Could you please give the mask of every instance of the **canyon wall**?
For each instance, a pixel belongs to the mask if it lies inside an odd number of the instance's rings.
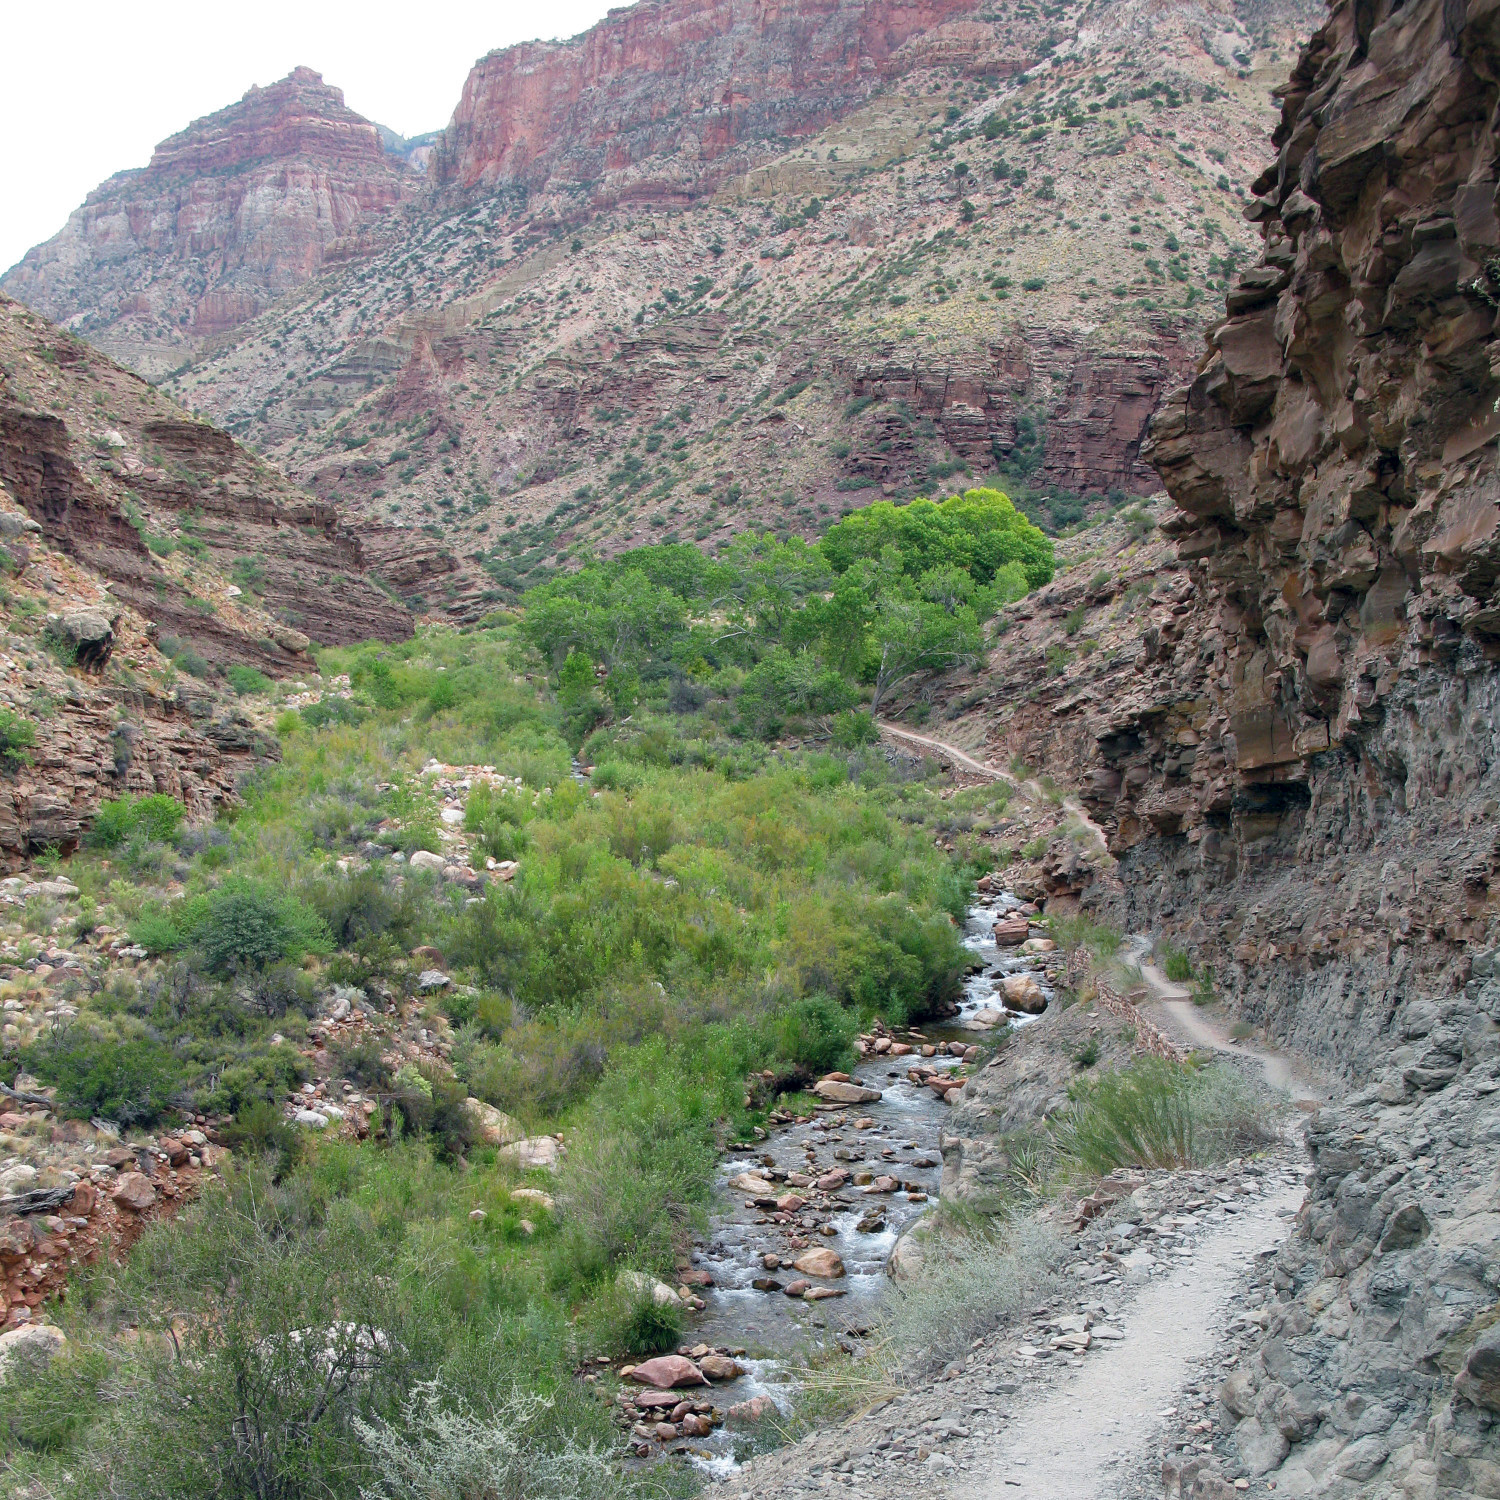
[[[308,68],[299,68],[275,84],[250,90],[239,102],[203,118],[158,145],[147,167],[118,173],[95,190],[56,237],[34,248],[0,280],[0,289],[75,330],[141,372],[159,376],[179,365],[207,339],[252,318],[278,297],[310,278],[420,185],[421,177],[383,149],[377,127],[344,105],[342,93]]]
[[[641,0],[570,41],[529,43],[489,53],[470,72],[454,117],[431,158],[433,180],[463,189],[508,186],[537,190],[555,178],[585,187],[597,201],[688,202],[749,165],[740,148],[753,144],[784,150],[785,139],[810,136],[845,114],[913,61],[901,52],[907,40],[974,8],[974,0],[877,0],[856,6],[835,0],[803,0],[785,7],[747,0]]]
[[[1162,397],[1191,373],[1195,351],[1178,324],[1164,322],[1134,347],[1105,347],[1074,329],[1025,324],[1008,337],[989,343],[981,353],[930,363],[902,360],[891,351],[871,351],[862,359],[835,357],[831,366],[847,380],[853,398],[891,403],[866,420],[863,440],[844,463],[847,472],[887,480],[910,480],[915,476],[915,447],[906,412],[931,419],[953,451],[982,472],[999,461],[1012,461],[1027,445],[1025,423],[1041,455],[1032,480],[1073,492],[1119,490],[1147,494],[1159,488],[1158,476],[1140,456],[1148,424]]]
[[[1499,368],[1491,372],[1500,272],[1493,123],[1500,92],[1500,31],[1477,5],[1464,17],[1431,0],[1394,10],[1339,4],[1307,45],[1284,91],[1276,161],[1261,177],[1247,215],[1260,224],[1265,252],[1236,282],[1198,374],[1154,416],[1146,452],[1174,502],[1161,527],[1178,554],[1088,580],[1080,569],[1016,611],[1061,642],[1064,617],[1118,604],[1129,585],[1138,610],[1121,642],[1056,674],[1008,641],[995,658],[1011,704],[991,740],[1073,776],[1120,862],[1121,887],[1100,887],[1094,898],[1132,929],[1162,929],[1208,966],[1245,1019],[1352,1077],[1388,1059],[1413,996],[1459,996],[1494,920],[1497,859],[1500,592]],[[1413,1076],[1434,1065],[1413,1042]]]

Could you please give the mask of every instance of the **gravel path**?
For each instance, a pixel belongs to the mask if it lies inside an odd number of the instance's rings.
[[[1015,778],[991,765],[985,764],[953,745],[894,725],[884,720],[877,721],[879,729],[897,738],[943,752],[964,770],[994,780],[1002,781],[1012,786],[1018,785]]]
[[[1039,800],[1043,794],[1040,785],[1034,781],[1022,783],[1013,776],[977,759],[952,744],[899,727],[885,720],[877,720],[878,729],[894,737],[944,753],[961,769],[1000,782],[1017,789],[1024,789]],[[1108,850],[1108,841],[1103,829],[1094,821],[1075,797],[1065,797],[1060,805],[1094,836],[1101,850]]]
[[[1205,1418],[1244,1324],[1240,1316],[1256,1257],[1273,1249],[1287,1235],[1303,1193],[1301,1152],[1289,1148],[1271,1157],[1218,1170],[1154,1173],[1119,1214],[1097,1221],[1081,1234],[1058,1267],[1056,1295],[991,1336],[976,1339],[969,1353],[949,1369],[841,1426],[830,1426],[720,1477],[715,1500],[795,1500],[814,1492],[842,1494],[853,1500],[908,1500],[916,1492],[949,1500],[988,1500],[1013,1494],[1052,1500],[1141,1500],[1160,1496],[1163,1457],[1195,1453],[1212,1441]],[[1087,1352],[1065,1342],[1087,1324]]]
[[[1170,980],[1149,958],[1152,946],[1150,938],[1141,934],[1130,937],[1130,959],[1138,964],[1143,980],[1153,993],[1156,1016],[1166,1034],[1190,1046],[1246,1059],[1259,1067],[1269,1088],[1289,1096],[1295,1103],[1320,1105],[1332,1097],[1326,1086],[1322,1086],[1305,1065],[1295,1063],[1284,1054],[1232,1040],[1212,1015],[1193,1002],[1191,989]]]
[[[1145,1286],[1129,1308],[1127,1336],[1090,1358],[1017,1415],[986,1469],[950,1489],[954,1500],[989,1500],[1014,1494],[1033,1500],[1123,1500],[1127,1495],[1160,1495],[1160,1432],[1195,1364],[1208,1358],[1236,1308],[1242,1275],[1254,1256],[1274,1248],[1285,1236],[1303,1190],[1289,1185],[1255,1203],[1201,1241],[1188,1265]]]

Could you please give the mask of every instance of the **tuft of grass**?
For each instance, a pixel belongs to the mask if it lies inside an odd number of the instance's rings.
[[[907,1373],[918,1373],[942,1364],[1030,1304],[1048,1296],[1054,1284],[1054,1271],[1064,1252],[1064,1244],[1052,1225],[1028,1215],[943,1239],[928,1239],[922,1274],[916,1279],[894,1283],[877,1320],[876,1338]]]
[[[649,1356],[669,1352],[679,1346],[685,1326],[681,1306],[657,1301],[647,1292],[632,1299],[619,1330],[620,1341],[629,1354]]]
[[[1163,971],[1169,980],[1179,983],[1186,983],[1192,980],[1194,976],[1191,961],[1185,953],[1169,944],[1163,944],[1159,950]]]
[[[1049,930],[1062,947],[1070,951],[1083,947],[1088,949],[1096,959],[1105,960],[1114,958],[1122,946],[1123,936],[1118,930],[1106,924],[1094,922],[1085,915],[1052,919]]]
[[[1216,1000],[1215,985],[1215,975],[1213,967],[1207,964],[1200,966],[1196,976],[1192,997],[1194,1004],[1200,1006],[1208,1006]]]
[[[1196,1067],[1148,1057],[1121,1070],[1075,1083],[1069,1093],[1073,1104],[1054,1132],[1060,1149],[1088,1171],[1102,1176],[1120,1167],[1178,1168],[1208,1165],[1275,1138],[1275,1117],[1238,1073],[1221,1066]]]

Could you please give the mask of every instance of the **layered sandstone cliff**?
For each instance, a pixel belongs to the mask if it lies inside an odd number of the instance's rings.
[[[1082,900],[1129,931],[1161,933],[1190,952],[1199,981],[1256,1034],[1315,1057],[1349,1092],[1312,1122],[1310,1196],[1275,1267],[1259,1335],[1219,1394],[1224,1442],[1165,1475],[1174,1500],[1233,1494],[1228,1479],[1319,1498],[1469,1497],[1494,1493],[1500,1461],[1494,1308],[1500,1277],[1500,1181],[1495,1172],[1500,1055],[1496,903],[1500,885],[1500,597],[1499,220],[1500,9],[1489,3],[1337,4],[1303,52],[1284,91],[1275,162],[1254,185],[1264,253],[1231,290],[1198,375],[1155,416],[1148,452],[1175,503],[1161,526],[1176,546],[1105,547],[1016,611],[988,674],[965,687],[969,732],[1072,776],[1119,862]]]
[[[94,191],[57,236],[34,249],[0,281],[0,288],[58,322],[67,324],[134,368],[158,376],[183,363],[205,340],[251,318],[282,294],[307,280],[410,193],[421,178],[383,148],[377,127],[344,105],[341,92],[301,66],[276,84],[250,90],[241,100],[160,143],[147,167],[118,173]]]
[[[809,136],[836,120],[915,60],[901,53],[907,41],[975,8],[975,0],[877,0],[861,6],[810,0],[783,7],[741,0],[640,0],[570,41],[530,43],[490,53],[471,70],[455,114],[431,159],[434,180],[466,189],[510,185],[536,190],[556,178],[588,188],[607,201],[683,201],[698,196],[748,164],[746,148],[759,144],[762,154],[784,139]]]
[[[334,507],[305,495],[218,429],[188,414],[140,380],[7,298],[0,298],[0,475],[14,500],[37,522],[46,541],[107,582],[115,599],[139,612],[157,638],[177,640],[212,667],[241,663],[278,677],[309,669],[308,639],[324,644],[408,636],[412,628],[409,614],[365,576],[360,539],[343,525]]]
[[[1355,1066],[1383,1036],[1413,968],[1443,989],[1463,980],[1467,948],[1490,930],[1495,859],[1493,782],[1500,561],[1497,382],[1491,368],[1500,269],[1493,120],[1499,96],[1500,34],[1482,6],[1465,16],[1432,2],[1389,11],[1340,5],[1306,48],[1285,91],[1276,162],[1255,185],[1265,253],[1234,289],[1201,374],[1154,420],[1152,457],[1180,512],[1171,524],[1198,586],[1176,641],[1155,651],[1175,677],[1171,703],[1111,726],[1094,802],[1143,858],[1167,861],[1167,901],[1197,892],[1211,911],[1217,892],[1291,879],[1279,900],[1227,908],[1227,954],[1250,992],[1269,955],[1292,960],[1324,1003],[1304,1008],[1336,1057]]]

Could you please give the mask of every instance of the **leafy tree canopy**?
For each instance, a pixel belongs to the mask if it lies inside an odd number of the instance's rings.
[[[979,585],[992,583],[998,570],[1011,563],[1020,564],[1030,589],[1051,580],[1054,570],[1053,541],[1016,509],[1006,495],[994,489],[973,489],[940,502],[919,499],[901,507],[883,500],[846,517],[826,533],[819,546],[833,570],[842,574],[858,560],[880,558],[888,547],[895,547],[907,574],[916,577],[940,567],[955,566],[969,573]]]
[[[923,499],[900,507],[884,501],[844,518],[817,543],[742,532],[714,559],[685,544],[651,545],[599,561],[528,592],[522,631],[554,668],[569,737],[577,744],[609,713],[606,696],[618,717],[629,713],[644,683],[732,674],[743,729],[760,737],[774,734],[787,717],[827,717],[850,710],[859,700],[861,684],[873,689],[872,710],[912,676],[974,661],[982,646],[983,623],[1001,606],[1052,578],[1053,543],[997,490],[975,489],[937,503]]]

